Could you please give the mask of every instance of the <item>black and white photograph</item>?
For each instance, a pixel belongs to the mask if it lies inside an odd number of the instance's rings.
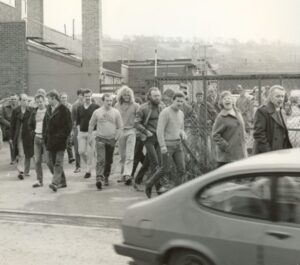
[[[300,265],[300,0],[27,0],[0,0],[0,265]]]

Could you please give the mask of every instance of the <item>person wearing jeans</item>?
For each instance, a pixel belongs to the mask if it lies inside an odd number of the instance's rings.
[[[159,116],[157,128],[157,135],[158,141],[162,156],[161,166],[157,170],[146,182],[146,187],[145,192],[149,199],[151,195],[152,186],[164,176],[170,172],[171,164],[171,159],[173,159],[175,165],[177,170],[178,177],[174,179],[175,185],[179,185],[185,173],[185,166],[184,155],[181,142],[182,140],[186,140],[186,135],[184,131],[184,115],[181,109],[183,105],[185,96],[180,92],[176,92],[173,98],[173,103],[162,111]]]
[[[134,127],[134,123],[136,115],[139,105],[135,102],[134,98],[134,94],[131,88],[124,86],[119,89],[117,97],[118,102],[115,106],[116,109],[118,109],[121,115],[123,124],[123,128],[120,132],[119,142],[119,146],[121,169],[121,175],[126,185],[130,185],[132,181],[131,174],[133,166],[134,154],[136,138],[136,132]]]
[[[102,190],[102,183],[104,180],[104,185],[109,185],[108,179],[110,174],[111,165],[113,160],[113,152],[116,140],[117,140],[119,135],[119,131],[122,127],[122,120],[120,112],[116,109],[112,107],[113,100],[112,96],[108,94],[104,94],[102,98],[103,102],[103,106],[100,108],[94,111],[90,120],[88,129],[89,135],[89,141],[91,144],[93,137],[93,131],[96,125],[97,126],[96,135],[96,155],[97,159],[96,166],[96,186],[98,190]]]
[[[35,137],[34,138],[34,151],[35,163],[35,167],[37,178],[37,183],[33,184],[34,189],[35,188],[42,187],[43,185],[43,171],[42,169],[43,155],[46,156],[47,154],[45,145],[43,137],[43,121],[46,113],[45,96],[40,94],[39,94],[35,96],[35,100],[37,107],[32,113],[30,118],[29,121],[29,126],[30,130],[34,133]],[[48,160],[46,157],[46,161],[48,162]]]
[[[56,192],[58,188],[65,187],[67,186],[66,179],[63,168],[63,160],[68,138],[70,134],[72,127],[71,113],[67,107],[60,103],[60,96],[56,90],[51,90],[47,95],[49,103],[45,116],[43,123],[43,137],[45,140],[46,146],[48,153],[48,166],[53,176],[52,182],[49,186],[49,188]]]

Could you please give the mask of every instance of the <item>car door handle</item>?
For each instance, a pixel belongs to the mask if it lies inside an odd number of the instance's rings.
[[[287,233],[276,231],[268,231],[265,233],[271,236],[275,237],[279,239],[286,239],[290,237],[291,237],[291,235]]]

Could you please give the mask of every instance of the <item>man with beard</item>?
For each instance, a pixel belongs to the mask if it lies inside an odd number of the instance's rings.
[[[288,148],[292,148],[285,120],[282,111],[285,95],[285,89],[279,85],[275,85],[270,88],[268,96],[266,105],[263,105],[257,109],[254,119],[254,134],[253,132],[254,142],[253,153],[256,154],[261,153]]]
[[[161,101],[161,94],[158,88],[152,86],[149,90],[147,97],[148,101],[139,107],[135,121],[135,127],[140,133],[147,151],[147,155],[150,162],[150,166],[151,174],[152,176],[159,167],[160,159],[161,155],[158,141],[156,133],[158,120],[159,115],[165,106]],[[158,193],[163,192],[157,184],[156,187]],[[149,188],[148,191],[149,194]]]
[[[89,135],[89,141],[91,145],[93,137],[93,131],[96,125],[97,126],[96,135],[96,155],[97,159],[96,166],[96,186],[98,190],[102,190],[102,183],[104,180],[104,185],[107,186],[109,185],[109,176],[111,171],[111,167],[113,160],[113,156],[114,152],[115,144],[118,139],[119,135],[119,131],[122,127],[122,120],[120,112],[116,109],[112,107],[113,101],[112,96],[108,94],[104,94],[102,98],[103,102],[103,106],[100,108],[94,111],[90,121],[88,129]]]
[[[49,188],[56,192],[58,188],[63,188],[67,186],[65,174],[63,168],[64,154],[66,147],[68,138],[72,129],[72,125],[71,114],[68,108],[60,102],[60,96],[56,90],[51,90],[47,95],[49,103],[43,122],[43,139],[45,140],[46,148],[48,152],[48,166],[53,176],[52,182],[49,186]]]
[[[78,147],[81,160],[86,168],[84,178],[91,178],[92,163],[94,154],[94,145],[95,147],[94,135],[91,140],[93,141],[89,142],[89,136],[88,129],[90,120],[95,110],[99,108],[99,106],[91,101],[92,93],[88,88],[83,91],[83,96],[84,100],[83,104],[78,107],[77,114]]]
[[[122,118],[123,126],[122,130],[120,131],[119,144],[119,148],[121,168],[121,181],[124,181],[126,185],[130,185],[132,181],[131,173],[133,166],[134,153],[136,140],[136,134],[134,126],[134,122],[139,105],[135,103],[134,96],[132,89],[126,86],[122,86],[118,92],[117,99],[117,103],[115,107],[120,113]]]
[[[173,98],[173,103],[169,106],[164,109],[160,114],[158,119],[157,132],[157,136],[159,144],[162,157],[162,161],[161,166],[146,182],[146,187],[145,192],[149,199],[151,197],[151,193],[152,187],[160,178],[169,173],[170,173],[171,163],[170,159],[172,158],[177,169],[177,173],[179,177],[174,179],[175,186],[181,184],[183,177],[185,173],[185,165],[183,148],[180,140],[186,140],[186,135],[184,131],[184,115],[181,109],[185,101],[184,96],[181,92],[176,92]]]

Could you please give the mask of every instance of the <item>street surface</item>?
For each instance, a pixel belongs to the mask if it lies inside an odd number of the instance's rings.
[[[146,200],[146,195],[142,192],[136,192],[132,186],[126,186],[122,183],[117,183],[120,174],[119,163],[119,158],[116,154],[114,158],[114,162],[110,179],[110,186],[98,191],[95,185],[95,172],[92,172],[92,177],[88,179],[83,178],[85,172],[73,173],[75,165],[68,164],[66,153],[65,156],[65,170],[68,187],[63,189],[59,189],[56,194],[47,186],[51,183],[52,177],[45,163],[44,166],[44,186],[40,188],[31,188],[36,181],[36,176],[32,159],[32,168],[30,172],[30,176],[21,181],[17,177],[17,172],[14,165],[9,165],[9,150],[6,142],[4,147],[0,152],[0,210],[10,210],[34,212],[78,215],[105,216],[122,217],[127,207],[142,200]]]
[[[9,165],[10,160],[8,145],[6,142],[0,154],[0,265],[46,265],[50,264],[79,265],[85,264],[90,265],[122,265],[128,264],[130,259],[118,255],[114,252],[113,243],[122,243],[122,237],[120,227],[121,220],[126,208],[132,204],[146,199],[145,194],[134,190],[132,186],[126,186],[122,183],[116,183],[120,176],[119,157],[115,154],[112,174],[110,181],[110,186],[98,191],[95,185],[95,172],[92,172],[92,176],[89,180],[83,178],[85,172],[74,173],[75,165],[68,164],[67,155],[65,153],[65,170],[68,188],[60,189],[55,193],[47,187],[51,183],[52,177],[45,163],[44,167],[44,186],[40,188],[31,188],[36,181],[36,177],[33,160],[29,178],[25,177],[22,181],[17,178],[17,172],[14,165]]]
[[[59,225],[46,225],[34,223],[12,222],[0,221],[0,232],[1,236],[0,243],[0,264],[3,265],[68,265],[125,265],[129,263],[130,259],[115,254],[112,245],[122,241],[120,229],[113,229],[82,227]]]

